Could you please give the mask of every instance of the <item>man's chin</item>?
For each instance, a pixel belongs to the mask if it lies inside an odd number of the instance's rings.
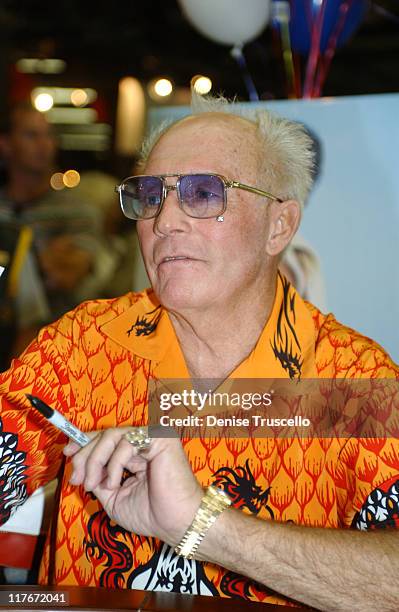
[[[187,309],[200,308],[204,297],[198,287],[192,281],[185,283],[177,283],[169,282],[165,287],[155,288],[155,292],[161,304],[168,310],[179,312]]]

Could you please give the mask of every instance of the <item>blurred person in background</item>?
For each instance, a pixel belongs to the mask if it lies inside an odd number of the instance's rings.
[[[130,290],[134,289],[140,285],[140,290],[149,286],[149,281],[143,267],[140,250],[138,243],[135,224],[122,215],[115,188],[119,180],[114,176],[105,172],[98,170],[89,170],[82,173],[80,183],[74,190],[80,201],[89,201],[99,208],[104,219],[104,234],[108,243],[119,260],[115,270],[104,291],[106,297],[112,297],[123,294]],[[132,167],[136,166],[133,161]],[[133,276],[133,286],[131,281]]]
[[[42,325],[60,316],[83,300],[102,296],[103,292],[117,265],[117,255],[104,238],[103,213],[100,207],[93,206],[89,200],[83,199],[72,189],[55,190],[51,187],[50,179],[54,169],[57,150],[56,139],[52,128],[44,115],[25,102],[14,107],[4,119],[0,135],[0,151],[6,166],[7,175],[6,182],[0,191],[0,222],[14,222],[22,226],[29,226],[33,231],[32,245],[21,271],[16,299],[17,325],[14,352],[20,352],[35,335]]]

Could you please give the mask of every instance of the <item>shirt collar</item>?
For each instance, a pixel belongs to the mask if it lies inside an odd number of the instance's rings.
[[[274,303],[268,319],[256,345],[250,355],[231,373],[230,377],[239,378],[283,378],[288,377],[294,379],[316,377],[315,356],[315,345],[316,337],[314,324],[310,312],[305,303],[291,284],[283,277],[278,275]],[[110,338],[142,358],[156,362],[154,376],[161,378],[188,378],[188,371],[173,327],[167,312],[160,304],[153,291],[149,289],[137,297],[136,302],[121,314],[103,325],[101,330]]]
[[[167,312],[160,304],[153,291],[149,289],[137,296],[137,300],[126,310],[102,326],[101,330],[105,335],[142,358],[159,362],[164,358],[170,344],[176,337]]]

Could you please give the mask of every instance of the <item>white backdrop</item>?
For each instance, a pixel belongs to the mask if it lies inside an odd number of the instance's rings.
[[[398,255],[399,235],[399,94],[370,95],[314,100],[290,100],[256,103],[289,118],[303,122],[317,134],[322,142],[323,150],[322,174],[310,198],[304,217],[301,232],[319,254],[325,279],[328,308],[339,320],[378,341],[390,353],[394,360],[399,361],[399,259]],[[167,117],[177,118],[189,114],[186,107],[163,107],[150,110],[149,128]]]

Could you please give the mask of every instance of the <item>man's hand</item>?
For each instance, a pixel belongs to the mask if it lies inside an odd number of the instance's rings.
[[[300,526],[261,519],[230,507],[209,529],[196,554],[196,559],[218,565],[236,573],[246,576],[282,594],[322,610],[336,612],[376,610],[388,612],[398,609],[399,595],[396,578],[399,572],[398,533],[394,530],[384,530],[368,533],[347,529],[332,529]],[[139,454],[123,437],[128,428],[119,428],[98,432],[92,442],[81,450],[72,442],[64,450],[66,456],[72,456],[74,471],[70,481],[94,492],[109,516],[120,525],[137,534],[156,537],[175,547],[190,524],[202,498],[202,490],[194,476],[178,439],[154,439],[148,451]],[[124,467],[134,474],[120,485]]]
[[[64,449],[64,454],[72,458],[73,470],[70,482],[76,485],[83,485],[86,491],[92,491],[101,503],[109,516],[122,527],[139,535],[156,537],[172,546],[176,546],[179,542],[190,524],[200,504],[204,492],[193,474],[179,439],[175,438],[154,438],[149,449],[138,454],[136,450],[123,436],[131,428],[117,428],[95,433],[92,441],[82,449],[71,441]],[[128,470],[132,475],[121,484],[124,469]]]
[[[88,251],[77,246],[74,242],[73,237],[65,235],[54,238],[47,243],[44,249],[39,252],[39,262],[45,276],[45,282],[49,289],[53,290],[70,291],[75,289],[79,284],[90,272],[92,265],[92,254]]]

